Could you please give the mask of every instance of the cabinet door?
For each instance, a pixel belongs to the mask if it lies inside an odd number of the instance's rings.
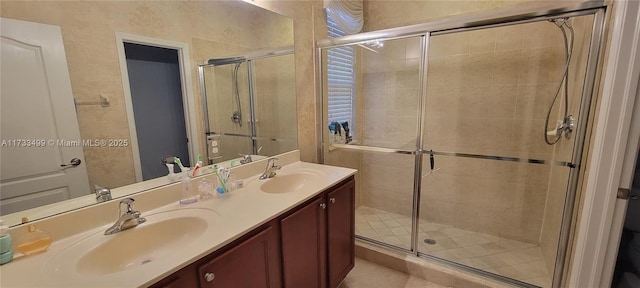
[[[286,288],[326,288],[326,222],[325,218],[326,205],[324,197],[315,200],[286,217],[281,220],[281,228],[284,286]]]
[[[328,204],[328,221],[327,225],[328,229],[328,256],[329,288],[336,288],[354,266],[355,254],[355,193],[355,182],[352,180],[327,193]]]
[[[194,266],[190,265],[168,276],[157,283],[153,284],[150,288],[174,288],[193,287],[197,287],[198,283],[197,277],[197,273]]]
[[[199,267],[198,272],[200,287],[223,287],[246,288],[277,288],[281,287],[281,278],[278,236],[277,229],[270,226],[266,229],[245,241],[235,246],[226,252]]]

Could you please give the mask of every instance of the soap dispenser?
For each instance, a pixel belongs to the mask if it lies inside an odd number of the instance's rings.
[[[36,228],[33,224],[29,224],[27,228],[29,232],[19,237],[16,243],[16,250],[26,255],[29,255],[41,252],[46,251],[52,242],[52,238],[50,233],[41,230]],[[28,222],[28,219],[23,218],[23,223]]]
[[[13,257],[12,242],[11,236],[8,232],[8,226],[5,226],[2,220],[0,220],[0,265],[7,263],[12,261]]]

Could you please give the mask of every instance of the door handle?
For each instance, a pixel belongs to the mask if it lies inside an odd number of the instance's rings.
[[[60,167],[67,167],[72,166],[74,167],[79,165],[83,162],[78,158],[74,158],[72,159],[71,159],[69,164],[61,164]]]

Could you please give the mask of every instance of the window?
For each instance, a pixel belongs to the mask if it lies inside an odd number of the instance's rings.
[[[354,65],[354,51],[353,47],[344,46],[342,47],[334,47],[327,50],[327,76],[328,98],[328,124],[332,122],[340,122],[338,123],[348,122],[351,133],[353,136],[354,122],[354,94],[355,88]],[[327,13],[327,25],[329,37],[338,37],[346,35],[331,18],[329,13]]]

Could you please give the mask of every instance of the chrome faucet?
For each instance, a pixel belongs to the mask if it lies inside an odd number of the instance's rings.
[[[267,179],[276,176],[276,174],[275,170],[278,170],[282,168],[274,163],[279,159],[277,158],[269,158],[268,161],[265,171],[259,178],[261,180]]]
[[[119,204],[119,217],[115,223],[109,228],[105,231],[104,235],[109,235],[117,233],[134,227],[146,221],[145,217],[140,217],[141,213],[133,210],[133,203],[136,201],[132,198],[126,198],[121,200]]]
[[[94,185],[94,194],[95,192],[97,202],[99,203],[107,201],[112,200],[111,192],[109,188],[105,187],[97,186],[99,185]]]
[[[243,159],[240,160],[241,165],[242,164],[245,164],[253,162],[252,155],[250,154],[245,154],[239,153],[240,157],[241,155]],[[256,155],[258,155],[262,149],[262,146],[260,146],[257,150],[255,154]]]
[[[242,164],[245,164],[253,162],[253,160],[250,154],[240,154],[240,157],[241,155],[243,159],[240,160],[241,165]]]

